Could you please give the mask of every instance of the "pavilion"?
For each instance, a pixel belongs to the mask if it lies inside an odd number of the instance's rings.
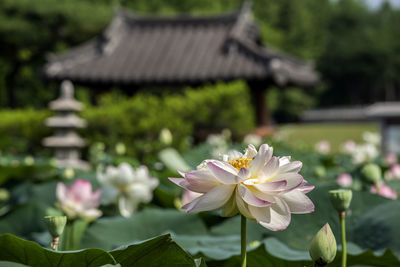
[[[215,16],[191,16],[183,15],[171,17],[159,17],[139,15],[119,9],[110,23],[100,35],[61,54],[52,56],[44,67],[44,75],[46,79],[55,81],[70,80],[76,84],[87,86],[96,90],[105,90],[111,87],[119,87],[128,93],[132,93],[144,86],[193,86],[220,81],[245,80],[250,88],[256,111],[257,126],[265,126],[270,124],[268,110],[265,100],[265,92],[269,86],[285,87],[290,85],[308,87],[315,85],[318,81],[318,74],[314,71],[313,66],[294,57],[262,45],[259,30],[252,18],[250,4],[246,1],[239,11]]]

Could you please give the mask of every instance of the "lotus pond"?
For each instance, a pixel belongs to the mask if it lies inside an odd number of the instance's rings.
[[[57,169],[52,159],[2,154],[0,158],[0,266],[243,266],[243,247],[247,253],[247,266],[325,266],[343,266],[343,251],[341,214],[345,214],[345,222],[347,266],[400,266],[400,201],[396,198],[400,188],[400,167],[395,154],[381,155],[377,150],[378,138],[372,134],[366,134],[363,141],[356,143],[350,141],[343,143],[338,152],[331,153],[330,143],[322,141],[314,147],[300,146],[294,147],[281,140],[260,140],[249,135],[242,144],[233,142],[223,135],[210,136],[207,141],[181,153],[171,148],[162,149],[146,163],[124,156],[126,149],[122,143],[113,148],[107,148],[102,143],[93,144],[89,152],[92,170]],[[351,190],[352,196],[342,211],[334,203],[332,191],[337,189]],[[322,248],[327,241],[330,245],[328,250]]]

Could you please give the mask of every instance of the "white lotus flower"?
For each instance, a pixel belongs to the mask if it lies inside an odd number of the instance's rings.
[[[379,133],[371,132],[368,131],[363,133],[362,137],[365,142],[376,146],[379,146],[381,141],[381,137]]]
[[[248,134],[244,137],[243,142],[243,143],[247,145],[252,144],[256,145],[257,146],[261,145],[262,143],[262,137],[258,135],[254,134]]]
[[[153,191],[159,183],[158,179],[151,176],[146,166],[141,166],[134,170],[128,163],[121,163],[118,167],[108,166],[105,173],[98,171],[97,176],[98,181],[102,184],[102,191],[101,200],[103,204],[109,204],[118,201],[119,210],[122,216],[127,217],[131,216],[135,211],[140,203],[146,203],[150,202],[153,196]]]
[[[365,143],[367,144],[357,145],[353,153],[352,154],[352,160],[354,164],[360,164],[365,162],[369,162],[373,160],[378,156],[379,156],[379,152],[378,148],[374,145],[370,143]]]
[[[306,186],[306,182],[299,172],[303,164],[299,161],[290,162],[290,157],[273,157],[273,148],[263,143],[258,152],[253,145],[249,145],[244,155],[237,151],[226,156],[223,161],[213,160],[205,160],[196,170],[181,174],[184,178],[168,178],[174,183],[188,190],[203,194],[182,207],[188,212],[213,210],[222,209],[222,216],[234,216],[238,211],[249,219],[254,220],[270,230],[283,230],[289,225],[291,218],[291,213],[303,214],[313,212],[315,206],[305,194],[312,190],[314,186]]]

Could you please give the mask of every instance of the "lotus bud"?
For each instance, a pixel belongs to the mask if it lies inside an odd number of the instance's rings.
[[[230,140],[232,136],[232,133],[230,129],[226,128],[224,129],[223,129],[221,133],[222,135],[223,136],[224,136],[226,140]]]
[[[71,179],[75,177],[75,172],[73,168],[66,168],[63,173],[63,177],[66,179]]]
[[[314,172],[317,177],[322,178],[326,176],[326,170],[324,166],[320,165],[318,167],[317,165],[314,169]]]
[[[10,197],[10,195],[9,191],[3,188],[0,188],[0,204],[2,204],[6,202],[7,202]]]
[[[167,128],[163,128],[160,133],[159,135],[159,139],[162,144],[166,145],[170,145],[172,143],[173,139],[173,137],[171,131]]]
[[[101,142],[98,142],[94,144],[94,149],[98,150],[99,151],[104,151],[105,149],[105,144]]]
[[[370,163],[366,165],[361,169],[361,174],[364,179],[370,182],[374,183],[379,182],[382,178],[382,172],[380,167],[375,164]]]
[[[26,156],[28,157],[25,157],[24,161],[25,165],[30,166],[31,166],[35,163],[35,159],[31,156]]]
[[[316,264],[316,266],[324,266],[329,263],[333,261],[336,255],[337,249],[336,241],[333,233],[328,223],[326,223],[318,232],[313,239],[309,251],[310,255],[312,259]]]
[[[118,155],[124,155],[126,152],[126,147],[124,143],[120,142],[118,142],[115,147],[115,150]]]
[[[352,196],[352,192],[351,190],[339,189],[337,190],[330,190],[329,193],[329,197],[331,202],[333,206],[338,212],[342,212],[346,211],[349,207],[351,202]]]

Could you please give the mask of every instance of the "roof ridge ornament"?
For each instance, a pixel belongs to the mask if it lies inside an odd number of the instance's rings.
[[[100,48],[101,52],[107,55],[112,53],[122,38],[124,31],[125,33],[125,26],[124,28],[125,21],[124,23],[125,19],[122,9],[118,9],[115,16],[114,17],[111,22],[108,26],[104,31],[102,35],[102,42]]]

